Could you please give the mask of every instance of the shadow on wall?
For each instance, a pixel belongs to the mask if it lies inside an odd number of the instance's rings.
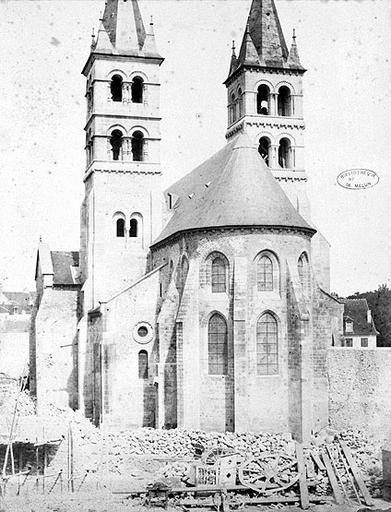
[[[43,475],[45,457],[46,455],[46,466],[50,466],[49,465],[56,455],[63,441],[55,444],[40,445],[38,451],[33,443],[23,443],[17,442],[13,443],[14,469],[16,473],[30,470],[31,475]],[[4,444],[0,444],[0,460],[1,468],[3,468],[7,446]],[[6,473],[8,475],[12,474],[12,461],[10,455],[8,455]]]
[[[165,374],[164,377],[164,425],[166,429],[177,428],[177,368],[176,345],[176,333],[174,328],[171,338],[164,369]]]
[[[78,351],[79,329],[73,339],[71,348],[72,352],[72,370],[69,376],[67,381],[68,403],[69,407],[74,410],[78,409]]]

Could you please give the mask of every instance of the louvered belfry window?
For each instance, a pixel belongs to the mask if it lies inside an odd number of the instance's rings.
[[[259,291],[273,291],[273,265],[272,261],[269,257],[264,255],[258,260],[257,269],[257,283]]]
[[[212,291],[213,293],[226,292],[226,266],[224,260],[218,256],[212,262],[212,279],[211,277]]]
[[[257,373],[260,375],[273,375],[278,373],[278,327],[276,319],[269,313],[264,313],[257,322],[256,338],[257,346]]]
[[[228,372],[228,350],[227,327],[225,319],[221,315],[217,314],[212,315],[209,321],[208,328],[208,373],[211,375],[226,375]]]

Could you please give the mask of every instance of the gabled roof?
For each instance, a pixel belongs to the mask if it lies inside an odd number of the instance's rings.
[[[238,58],[235,63],[234,67],[231,62],[229,77],[242,66],[253,66],[277,68],[285,68],[292,69],[305,72],[305,70],[300,63],[296,42],[294,37],[292,48],[289,53],[284,37],[274,0],[253,0],[250,11]]]
[[[51,258],[53,266],[54,275],[53,280],[53,285],[79,285],[78,281],[76,277],[77,272],[79,263],[79,252],[55,251],[51,251]]]
[[[344,336],[355,335],[374,335],[378,334],[374,323],[372,317],[370,323],[367,316],[369,308],[366,299],[340,299],[344,304]],[[345,329],[346,320],[351,320],[353,323],[353,332],[347,332]]]
[[[178,233],[191,230],[222,227],[262,227],[297,228],[312,236],[316,231],[304,220],[291,203],[252,143],[247,134],[241,133],[222,149],[182,179],[169,188],[165,193],[178,196],[173,215],[154,245]]]

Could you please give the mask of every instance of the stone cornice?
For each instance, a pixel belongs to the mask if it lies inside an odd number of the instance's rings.
[[[126,168],[128,169],[112,168],[113,169],[107,168],[98,168],[90,167],[86,172],[83,181],[86,182],[92,174],[97,173],[106,173],[137,175],[162,175],[162,171],[158,170],[155,171],[147,168],[143,169],[137,168],[139,169],[132,169]]]
[[[158,248],[167,244],[174,243],[179,239],[187,234],[203,234],[207,235],[214,234],[239,232],[248,233],[261,233],[284,234],[292,234],[304,236],[306,238],[311,238],[316,232],[316,230],[312,228],[300,228],[292,226],[246,226],[236,225],[238,226],[228,226],[205,228],[194,228],[178,232],[156,243],[151,244],[150,248]]]
[[[254,72],[258,73],[267,74],[275,74],[293,76],[301,76],[305,73],[305,69],[302,70],[286,68],[277,68],[264,66],[248,65],[241,65],[234,73],[225,80],[224,84],[228,87],[236,80],[237,76],[246,71]]]

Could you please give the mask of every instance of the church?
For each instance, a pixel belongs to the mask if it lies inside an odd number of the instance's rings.
[[[290,49],[286,44],[274,0],[253,0],[239,51],[227,59],[227,125],[226,146],[166,190],[162,190],[160,156],[167,148],[161,132],[159,70],[164,61],[156,45],[153,23],[146,28],[137,0],[107,0],[99,29],[83,71],[86,81],[87,119],[85,129],[86,144],[85,195],[81,208],[80,251],[72,252],[51,251],[43,241],[39,244],[36,268],[37,298],[33,313],[30,340],[30,390],[36,395],[38,411],[47,403],[80,410],[96,424],[109,428],[178,427],[204,430],[290,432],[301,440],[328,423],[327,350],[339,342],[343,331],[343,305],[329,293],[329,244],[311,221],[304,156],[303,79],[306,70],[301,63],[294,33]]]

